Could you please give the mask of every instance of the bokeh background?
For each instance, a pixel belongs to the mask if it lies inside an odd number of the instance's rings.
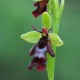
[[[28,43],[24,41],[20,38],[20,35],[27,32],[31,30],[33,30],[30,25],[31,24],[35,25],[38,29],[41,29],[41,15],[40,17],[36,19],[33,17],[32,12],[35,8],[33,6],[33,1],[31,0],[0,0],[0,80],[48,80],[47,74],[46,71],[40,72],[36,71],[35,67],[33,70],[29,71],[28,68],[29,63],[32,59],[33,58],[29,56],[29,51],[33,44]],[[55,80],[80,80],[80,0],[65,0],[66,2],[63,14],[61,20],[59,34],[61,38],[64,42],[64,46],[57,48],[56,60],[55,75]]]

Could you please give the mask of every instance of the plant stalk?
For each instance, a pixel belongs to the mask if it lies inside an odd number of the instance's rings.
[[[58,35],[59,30],[59,26],[62,13],[64,6],[64,0],[61,0],[61,2],[59,6],[59,1],[57,0],[49,0],[48,5],[48,12],[51,18],[51,23],[52,31],[53,33]],[[49,55],[48,54],[47,59],[48,57],[47,64],[51,64],[48,66],[47,65],[48,79],[50,80],[54,80],[54,77],[55,73],[54,75],[55,69],[55,62],[56,58],[57,57],[53,58]],[[53,50],[56,54],[56,47],[53,45],[52,46]],[[54,66],[51,65],[54,64]]]

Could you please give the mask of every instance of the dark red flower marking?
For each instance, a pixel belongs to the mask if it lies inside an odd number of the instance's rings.
[[[36,65],[36,67],[38,71],[42,71],[46,69],[46,59],[37,57],[34,57],[32,61],[29,66],[29,69],[32,69],[34,65],[35,67]]]
[[[40,32],[42,36],[39,41],[39,42],[35,44],[32,48],[29,53],[30,53],[31,57],[33,54],[33,59],[30,64],[29,67],[30,71],[35,65],[38,71],[42,71],[46,69],[46,62],[47,58],[46,60],[46,55],[47,51],[52,57],[55,57],[55,55],[52,49],[50,39],[48,38],[48,34],[51,29],[49,30],[45,29],[47,28],[42,28],[42,31],[40,31],[33,26],[32,26],[36,31]]]
[[[31,13],[36,17],[37,17],[42,14],[42,13],[46,11],[47,7],[46,9],[48,1],[49,0],[41,0],[43,1],[39,1],[35,3],[34,2],[34,6],[38,8],[34,11]]]

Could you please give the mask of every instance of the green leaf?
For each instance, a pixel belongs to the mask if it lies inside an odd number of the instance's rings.
[[[50,33],[50,37],[52,45],[58,47],[63,45],[63,42],[58,35]]]
[[[63,0],[61,0],[59,11],[60,19],[62,14],[64,7],[65,1]]]
[[[50,15],[46,12],[45,11],[42,15],[42,27],[46,27],[48,31],[51,27],[51,20]]]
[[[24,34],[21,35],[21,38],[26,41],[32,43],[37,43],[41,37],[41,34],[39,32],[35,31],[32,31],[28,32]]]
[[[54,17],[54,19],[55,21],[58,14],[59,4],[59,0],[52,0],[52,13]]]

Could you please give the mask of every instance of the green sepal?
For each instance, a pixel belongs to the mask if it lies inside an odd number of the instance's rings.
[[[51,44],[54,46],[58,47],[63,45],[63,42],[58,35],[50,33],[49,37],[50,35]]]
[[[41,37],[41,34],[39,32],[35,31],[31,31],[26,33],[21,35],[21,38],[26,41],[30,43],[37,43]]]
[[[51,27],[51,20],[50,15],[46,12],[45,11],[42,15],[42,27],[46,27],[48,31]]]

